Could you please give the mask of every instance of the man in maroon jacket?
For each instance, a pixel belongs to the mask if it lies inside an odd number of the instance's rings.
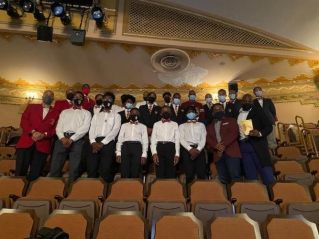
[[[58,114],[56,110],[52,109],[51,105],[54,99],[54,92],[48,90],[43,93],[42,100],[43,104],[29,104],[22,115],[20,126],[22,127],[23,132],[16,146],[17,151],[16,153],[17,157],[16,162],[16,176],[26,176],[30,166],[30,171],[28,177],[29,180],[34,180],[40,176],[49,154],[51,150],[52,142],[52,138],[55,134],[55,127],[57,122]]]
[[[214,159],[219,177],[220,181],[223,183],[229,183],[233,180],[239,179],[241,176],[241,166],[240,161],[241,155],[239,146],[238,142],[239,130],[238,125],[235,118],[225,117],[225,112],[223,107],[220,103],[216,103],[213,107],[213,119],[212,123],[207,126],[207,140],[206,140],[208,148],[214,152]]]
[[[190,106],[191,106],[195,107],[199,117],[198,121],[200,122],[204,122],[205,120],[205,114],[203,106],[200,102],[196,101],[196,93],[194,90],[190,90],[188,95],[189,99],[189,100],[181,104],[181,110],[184,116],[184,122],[188,121],[187,120],[186,113],[186,109]]]
[[[86,110],[88,110],[88,111],[94,107],[95,103],[95,101],[89,97],[90,89],[90,88],[89,84],[83,84],[82,89],[82,93],[84,94],[84,98],[82,107]]]
[[[55,102],[54,109],[60,114],[63,110],[71,108],[73,106],[72,101],[73,101],[74,93],[73,89],[69,88],[71,89],[66,90],[66,99],[62,100],[58,100]]]

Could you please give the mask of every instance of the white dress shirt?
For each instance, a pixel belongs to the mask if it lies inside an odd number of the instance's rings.
[[[243,140],[247,138],[247,134],[246,136],[243,130],[240,126],[241,121],[246,120],[248,115],[250,111],[249,109],[249,111],[245,111],[241,109],[237,119],[237,122],[239,126],[240,138],[240,140]]]
[[[70,109],[66,109],[61,112],[56,128],[56,133],[59,139],[63,138],[65,132],[71,133],[75,133],[69,138],[74,141],[76,141],[80,139],[89,131],[91,118],[91,113],[83,108],[79,109],[75,109],[71,108]]]
[[[178,115],[178,111],[180,107],[180,105],[178,105],[172,104],[173,110],[174,108],[175,115]]]
[[[100,112],[102,108],[102,105],[98,106],[99,105],[95,105],[93,108],[93,113],[94,115]]]
[[[147,157],[147,152],[149,144],[148,139],[147,128],[144,124],[138,123],[137,124],[128,122],[129,123],[124,123],[121,127],[121,129],[118,137],[118,141],[116,147],[116,154],[117,156],[121,156],[121,149],[124,142],[131,141],[137,141],[141,142],[142,146],[142,157]]]
[[[178,124],[177,123],[172,121],[163,123],[162,121],[159,121],[154,124],[152,133],[151,138],[151,151],[153,155],[158,153],[157,152],[157,146],[158,142],[171,142],[175,143],[175,148],[176,152],[175,155],[178,156],[180,155],[180,137],[179,133]]]
[[[263,108],[263,98],[259,98],[257,99],[261,107]]]
[[[179,126],[180,140],[181,145],[187,150],[188,150],[192,149],[191,145],[198,145],[197,149],[200,151],[205,147],[206,141],[206,129],[204,124],[199,122],[190,123],[186,123],[182,124]]]
[[[94,143],[96,138],[99,137],[106,137],[100,142],[105,145],[115,139],[118,134],[120,130],[121,124],[121,118],[119,114],[114,112],[112,110],[108,112],[105,111],[99,112],[95,114],[94,115],[91,122],[91,126],[89,131],[89,135],[90,143]]]
[[[43,109],[43,112],[42,119],[44,119],[48,113],[50,109],[50,107],[46,107],[44,105]]]
[[[112,108],[111,108],[114,113],[117,113],[124,110],[124,107],[121,107],[117,105],[112,105]]]

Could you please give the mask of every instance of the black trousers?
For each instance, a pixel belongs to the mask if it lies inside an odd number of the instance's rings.
[[[112,182],[113,180],[113,171],[112,167],[114,159],[115,149],[115,141],[113,140],[107,144],[102,147],[102,148],[99,152],[95,153],[92,152],[92,146],[90,146],[90,151],[89,156],[87,162],[87,169],[88,177],[91,178],[96,178],[100,176],[101,177],[107,182]]]
[[[159,159],[159,165],[156,166],[156,177],[159,178],[175,178],[176,176],[176,170],[174,165],[175,149],[175,144],[170,142],[166,143],[158,143],[157,146],[157,152]]]
[[[142,144],[138,142],[124,142],[121,149],[121,177],[124,178],[140,178],[141,168]]]
[[[27,179],[31,181],[36,179],[41,176],[41,174],[46,163],[46,160],[49,154],[40,152],[36,149],[35,143],[34,145],[28,148],[18,148],[16,151],[16,167],[15,176],[27,176]],[[28,175],[28,170],[30,166],[30,170]]]
[[[206,179],[206,163],[205,154],[204,150],[201,151],[198,157],[192,160],[188,151],[183,147],[181,147],[181,156],[183,159],[184,168],[186,176],[186,182],[187,184],[193,181],[196,175],[198,179]]]

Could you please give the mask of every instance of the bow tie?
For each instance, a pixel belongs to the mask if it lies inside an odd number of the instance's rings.
[[[81,107],[79,107],[73,106],[73,109],[76,110],[81,110]]]
[[[138,121],[135,121],[135,122],[131,120],[130,119],[130,123],[133,124],[137,125],[138,123]]]
[[[168,123],[172,121],[169,119],[165,120],[167,119],[162,119],[162,121],[161,119],[162,123],[166,123],[167,122]]]
[[[187,120],[187,123],[196,123],[198,121],[196,120]]]

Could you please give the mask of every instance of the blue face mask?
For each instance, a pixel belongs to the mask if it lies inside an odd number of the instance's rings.
[[[179,98],[174,98],[173,100],[173,104],[178,105],[180,105],[181,101]]]
[[[188,112],[190,113],[186,113],[188,114],[186,115],[189,120],[193,120],[196,119],[197,116],[196,113],[192,112]]]
[[[189,100],[194,101],[196,100],[196,95],[189,95]]]
[[[212,102],[212,98],[208,97],[210,98],[206,98],[206,102],[207,104],[211,104]]]
[[[231,100],[235,100],[236,98],[236,94],[230,94],[229,97]]]
[[[133,104],[128,102],[125,104],[125,108],[128,109],[132,109],[133,108]]]
[[[218,98],[220,102],[224,103],[226,100],[226,96],[222,95],[219,95]]]

